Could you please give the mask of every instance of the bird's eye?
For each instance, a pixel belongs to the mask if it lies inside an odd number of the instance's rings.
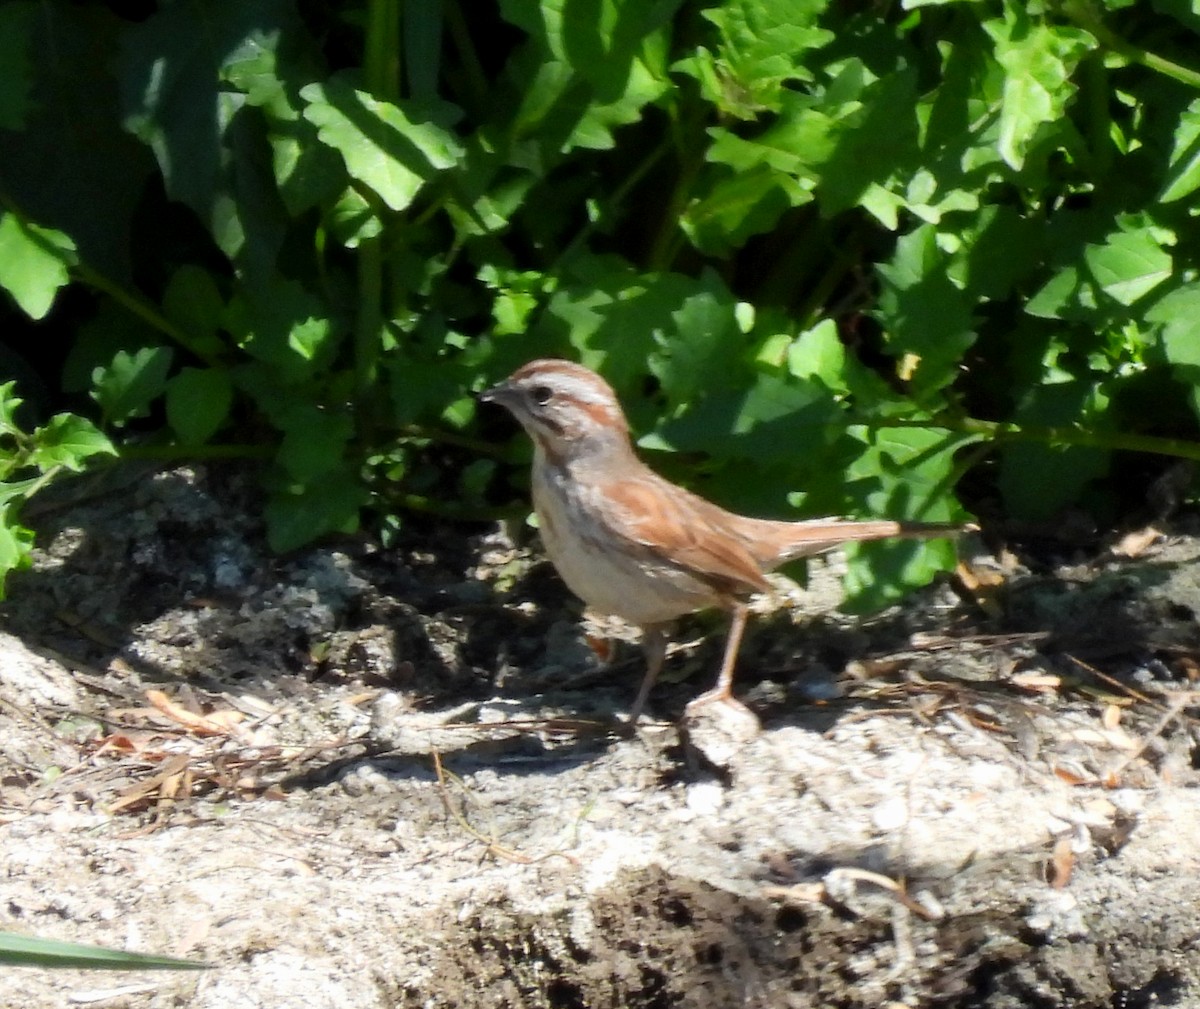
[[[531,397],[536,404],[540,405],[545,405],[553,398],[553,390],[547,385],[539,385],[533,387],[530,392]]]

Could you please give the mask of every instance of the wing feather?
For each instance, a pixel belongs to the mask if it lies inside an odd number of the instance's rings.
[[[643,548],[657,559],[688,570],[722,595],[733,596],[770,589],[761,567],[719,507],[668,483],[653,473],[638,478],[608,482],[601,490],[605,512],[621,535]]]

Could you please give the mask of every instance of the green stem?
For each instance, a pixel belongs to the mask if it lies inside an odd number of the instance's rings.
[[[402,426],[399,432],[399,438],[407,441],[436,443],[464,449],[474,454],[499,459],[505,461],[516,461],[512,451],[494,443],[435,428],[414,424]]]
[[[383,295],[385,285],[383,248],[379,237],[361,243],[358,254],[358,304],[355,337],[355,372],[356,400],[362,410],[367,412],[376,380],[381,349],[385,314]],[[382,100],[393,101],[399,97],[400,63],[400,0],[371,0],[368,4],[365,41],[364,74],[368,90]]]
[[[276,450],[274,446],[229,444],[195,445],[164,444],[160,445],[125,445],[120,448],[118,457],[112,463],[142,460],[169,462],[192,460],[202,461],[213,460],[260,459],[272,458]]]
[[[679,251],[683,237],[680,230],[680,220],[685,209],[694,183],[706,162],[707,144],[693,144],[693,137],[707,112],[707,106],[698,106],[685,123],[677,123],[674,131],[681,161],[681,167],[659,228],[648,257],[648,268],[654,272],[667,269]]]
[[[22,496],[24,500],[28,500],[35,496],[38,492],[51,483],[66,471],[65,465],[53,466],[27,482]]]
[[[1068,18],[1093,35],[1101,45],[1133,62],[1165,75],[1200,91],[1200,73],[1146,50],[1118,35],[1107,27],[1091,0],[1068,0],[1061,8]]]
[[[211,353],[202,347],[199,341],[178,327],[163,315],[155,305],[137,293],[126,291],[109,278],[80,261],[65,260],[60,250],[45,242],[36,231],[28,230],[26,234],[48,254],[64,262],[79,281],[107,295],[127,310],[210,366],[216,365],[217,361]],[[29,219],[6,193],[0,192],[0,207],[26,223]]]
[[[454,504],[417,494],[387,494],[384,498],[388,504],[409,511],[432,515],[453,520],[491,522],[521,518],[529,512],[528,507],[523,505],[502,507],[474,507]]]
[[[610,220],[632,190],[670,149],[671,143],[669,138],[659,143],[614,190],[594,219],[584,225],[559,256],[560,262],[567,262],[599,226]]]
[[[1150,52],[1131,47],[1131,55],[1135,60],[1148,68],[1175,79],[1196,89],[1200,89],[1200,73],[1182,66]]]
[[[355,368],[357,401],[361,406],[366,404],[377,377],[383,327],[382,301],[384,282],[384,266],[381,239],[377,237],[361,242],[358,252],[358,306],[355,339]]]
[[[400,0],[370,0],[368,5],[364,62],[364,75],[368,90],[377,98],[387,101],[393,101],[399,97],[400,65]]]
[[[968,417],[960,418],[937,417],[924,420],[889,419],[871,422],[868,426],[875,428],[937,428],[959,433],[982,436],[995,442],[1035,442],[1051,445],[1062,445],[1097,448],[1114,451],[1132,451],[1200,461],[1200,443],[1185,440],[1127,433],[1089,431],[1072,427],[1026,427],[1008,422],[990,422]]]
[[[81,282],[108,296],[132,314],[146,322],[152,327],[191,353],[210,367],[216,367],[219,363],[215,356],[202,347],[197,340],[170,321],[150,302],[139,294],[125,290],[111,280],[85,264],[79,263],[73,269]]]
[[[475,103],[482,104],[487,101],[491,88],[474,46],[458,0],[446,0],[444,10],[448,31],[461,60],[466,84]]]
[[[861,232],[856,226],[842,241],[832,244],[829,266],[812,287],[797,314],[801,321],[802,329],[813,328],[823,317],[835,315],[827,309],[826,303],[845,276],[860,260],[863,242]],[[778,272],[773,269],[772,276]]]
[[[1081,92],[1086,111],[1084,119],[1085,131],[1091,156],[1094,174],[1098,177],[1104,177],[1111,170],[1114,151],[1114,146],[1111,132],[1112,120],[1109,108],[1110,88],[1103,53],[1097,52],[1088,55],[1081,64]]]

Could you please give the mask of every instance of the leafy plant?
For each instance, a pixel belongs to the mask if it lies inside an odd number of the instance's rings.
[[[655,464],[728,504],[767,513],[860,512],[939,521],[963,515],[954,486],[971,469],[978,501],[998,495],[1011,516],[1046,520],[1072,505],[1114,519],[1122,451],[1196,459],[1200,399],[1200,243],[1192,226],[1200,182],[1200,73],[1192,69],[1200,17],[1173,0],[1133,6],[1125,0],[908,0],[881,8],[816,0],[634,0],[320,4],[295,0],[162,4],[134,22],[101,5],[10,1],[0,7],[0,209],[0,283],[11,295],[13,370],[41,377],[46,398],[87,395],[118,446],[136,432],[141,454],[263,458],[269,538],[281,550],[375,514],[386,531],[406,508],[479,516],[508,496],[497,469],[526,449],[499,450],[480,439],[473,393],[531,356],[560,353],[602,370],[618,390]],[[951,562],[944,545],[865,547],[850,576],[857,606],[881,605]],[[70,351],[46,359],[44,332]]]
[[[18,933],[0,932],[0,963],[16,966],[38,966],[52,968],[77,968],[135,970],[159,969],[182,970],[205,969],[208,965],[200,962],[161,956],[133,953],[101,947],[26,936]]]
[[[62,473],[81,471],[87,459],[99,454],[115,454],[115,450],[107,437],[85,418],[67,413],[58,414],[31,432],[22,431],[14,418],[22,401],[14,395],[14,382],[0,384],[0,574],[28,565],[33,536],[31,532],[19,524],[17,513],[23,501]]]

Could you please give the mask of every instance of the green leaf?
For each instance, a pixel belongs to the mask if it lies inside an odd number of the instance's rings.
[[[0,435],[12,435],[20,430],[15,421],[15,413],[24,400],[15,394],[16,384],[15,380],[0,384]]]
[[[716,46],[698,50],[694,56],[676,63],[673,69],[692,75],[700,84],[703,97],[724,113],[743,119],[754,119],[760,111],[777,110],[790,82],[812,80],[812,73],[805,65],[805,57],[833,41],[835,33],[818,24],[828,5],[827,0],[729,0],[721,6],[704,10],[702,15],[717,27],[719,35]]]
[[[1072,265],[1065,267],[1052,276],[1026,303],[1025,312],[1035,317],[1081,321],[1089,321],[1101,315],[1095,285],[1083,275],[1078,267]]]
[[[814,195],[798,181],[761,163],[739,172],[722,165],[714,166],[698,196],[689,204],[680,221],[680,226],[691,242],[701,251],[716,255],[728,256],[753,235],[769,231],[786,211],[811,201]]]
[[[957,555],[951,538],[934,540],[899,540],[892,542],[849,544],[846,549],[847,571],[844,582],[847,596],[842,608],[850,613],[871,613],[894,604],[916,589],[929,584],[940,574],[955,569]]]
[[[1160,246],[1150,231],[1146,230],[1124,231],[1113,234],[1105,245],[1089,245],[1085,251],[1085,260],[1096,283],[1111,297],[1123,305],[1131,305],[1172,275],[1172,258]]]
[[[678,275],[642,275],[618,257],[585,257],[572,264],[572,275],[560,283],[533,333],[562,346],[575,347],[583,364],[604,373],[619,393],[642,381],[646,373],[646,360],[655,348],[655,335],[668,332],[672,324],[671,313],[681,305],[685,297],[700,287],[695,280]]]
[[[368,200],[352,186],[345,189],[328,210],[327,219],[330,231],[336,240],[348,248],[358,248],[362,243],[378,236],[383,230],[383,223]]]
[[[229,415],[233,399],[233,386],[229,371],[217,368],[189,368],[183,369],[171,379],[166,388],[166,409],[168,423],[183,443],[193,445],[203,444],[219,429]]]
[[[0,482],[0,507],[6,507],[14,502],[19,503],[31,496],[44,486],[46,481],[39,475],[21,480]],[[30,538],[32,542],[32,532]]]
[[[347,465],[342,466],[322,476],[320,480],[308,485],[292,485],[273,493],[265,508],[268,542],[273,551],[282,552],[298,548],[329,532],[352,532],[357,528],[359,510],[368,502],[368,495],[357,472]]]
[[[459,477],[458,483],[464,502],[480,502],[486,500],[485,492],[497,469],[497,464],[494,460],[486,459],[478,459],[464,467]]]
[[[34,319],[42,319],[49,310],[59,289],[70,281],[69,267],[77,262],[74,243],[63,233],[23,221],[14,214],[5,212],[0,218],[0,285],[6,289],[25,313]]]
[[[861,103],[815,106],[819,103],[813,98],[789,93],[781,99],[782,109],[778,119],[749,139],[731,130],[718,127],[711,130],[713,141],[708,153],[709,160],[728,165],[738,172],[750,171],[763,165],[795,177],[805,189],[812,189],[820,177],[817,168],[830,158],[836,149],[842,132],[851,126],[842,120],[861,110]]]
[[[493,332],[497,335],[519,334],[526,330],[530,316],[538,306],[549,284],[547,276],[539,271],[522,271],[499,269],[493,264],[487,264],[479,271],[478,278],[496,293],[492,306]]]
[[[1066,506],[1078,500],[1088,485],[1108,472],[1111,454],[1102,448],[1056,445],[1031,442],[1015,442],[1002,447],[998,483],[1007,511],[1022,520],[1043,521],[1055,518]],[[1107,416],[1107,404],[1093,377],[1088,377],[1034,386],[1027,394],[1016,413],[1017,422],[1028,426],[1093,428]]]
[[[1175,131],[1165,179],[1162,191],[1158,197],[1159,201],[1165,203],[1176,201],[1190,194],[1200,187],[1200,98],[1194,100],[1180,115],[1179,124]]]
[[[517,105],[508,132],[523,147],[528,140],[545,167],[576,147],[604,150],[614,148],[613,128],[639,121],[644,106],[669,92],[666,58],[670,40],[669,25],[672,12],[681,5],[679,0],[596,0],[583,7],[569,0],[502,0],[501,15],[531,35],[529,43],[512,58],[506,74],[518,87]],[[521,159],[526,165],[531,160],[522,153]]]
[[[197,345],[213,353],[220,353],[224,346],[218,335],[225,302],[211,274],[203,268],[188,264],[175,271],[163,295],[163,313],[176,325],[197,340]]]
[[[98,367],[93,374],[93,398],[101,405],[107,422],[120,424],[134,417],[145,415],[151,402],[163,393],[174,354],[170,347],[144,347],[133,353],[119,351],[108,366]]]
[[[653,434],[642,439],[640,444],[649,448],[667,448],[678,451],[704,451],[718,456],[753,460],[761,464],[784,463],[799,464],[805,455],[815,456],[840,438],[844,429],[844,420],[840,409],[827,391],[814,384],[806,384],[769,374],[759,374],[751,387],[743,391],[716,386],[705,397],[692,402],[676,417],[665,420]]]
[[[301,484],[309,484],[318,477],[342,467],[346,446],[354,433],[354,423],[349,414],[322,410],[313,404],[296,403],[282,423],[284,434],[277,458],[292,479]]]
[[[37,3],[29,51],[35,62],[32,98],[20,133],[0,135],[0,187],[7,206],[18,208],[21,216],[71,236],[81,260],[116,283],[130,283],[131,236],[139,202],[146,196],[146,181],[155,164],[145,147],[123,131],[111,64],[130,22],[112,13],[113,5]],[[153,256],[146,248],[155,241],[155,232],[141,236],[138,251]],[[11,11],[16,5],[5,1],[0,11]],[[0,66],[8,67],[8,57],[0,55]],[[8,41],[6,28],[0,28],[0,37]]]
[[[29,460],[44,472],[60,466],[75,473],[81,471],[85,460],[95,454],[117,455],[117,451],[107,436],[85,418],[76,415],[63,413],[56,415],[45,425],[35,430],[33,437],[36,446]]]
[[[425,108],[415,103],[393,104],[379,100],[352,87],[341,78],[334,78],[324,84],[310,84],[301,90],[300,95],[308,104],[304,111],[305,118],[316,125],[320,140],[340,153],[351,176],[368,186],[394,211],[404,210],[411,204],[423,186],[440,172],[456,165],[464,150],[447,128],[448,116],[443,108]]]
[[[922,428],[884,428],[860,433],[864,448],[846,471],[849,491],[859,513],[901,520],[942,522],[959,520],[963,517],[952,495],[956,453],[977,438]],[[956,562],[955,550],[949,539],[861,544],[848,546],[847,600],[844,608],[854,612],[871,612],[895,602],[912,589],[929,583],[938,573],[953,569]]]
[[[787,353],[787,364],[789,372],[801,380],[819,382],[834,394],[847,394],[850,390],[846,375],[847,363],[846,349],[839,338],[836,324],[831,320],[824,320],[811,329],[801,334],[791,343]]]
[[[386,356],[384,368],[392,409],[390,420],[397,427],[436,417],[460,396],[464,387],[470,380],[470,375],[444,359],[424,360],[401,350]]]
[[[769,125],[748,138],[726,127],[710,130],[714,140],[707,156],[710,160],[733,167],[739,174],[761,170],[765,166],[794,178],[789,198],[798,205],[810,191],[816,194],[826,214],[834,214],[870,199],[876,207],[896,176],[910,174],[918,154],[916,74],[906,69],[879,79],[861,60],[851,58],[833,68],[834,76],[820,93],[811,96],[787,92],[778,98],[779,116]],[[905,202],[901,197],[892,196],[898,206]],[[952,202],[963,203],[962,196]]]
[[[972,296],[984,301],[999,300],[1009,297],[1018,283],[1035,274],[1042,267],[1043,229],[1038,222],[1022,215],[1012,207],[991,205],[981,208],[956,235],[961,243],[947,272],[956,285]]]
[[[682,6],[683,0],[595,0],[586,7],[579,7],[570,0],[501,0],[500,9],[503,17],[531,35],[555,61],[568,65],[591,86],[593,102],[603,104],[617,101],[625,94],[638,62],[661,79],[665,76],[664,56],[669,36],[666,30],[675,12]]]
[[[648,360],[651,372],[658,378],[669,403],[689,403],[697,394],[730,381],[735,376],[749,372],[742,360],[746,343],[736,317],[736,299],[712,273],[706,273],[696,290],[683,296],[678,307],[670,312],[670,328],[654,328],[657,349]],[[675,284],[663,278],[659,285]]]
[[[288,213],[294,217],[333,198],[346,184],[344,167],[336,152],[318,141],[316,126],[303,117],[304,104],[299,94],[300,88],[325,74],[314,47],[295,30],[282,35],[278,49],[242,47],[223,68],[224,79],[244,93],[249,104],[260,110],[265,119],[274,177]]]
[[[1174,366],[1200,366],[1200,283],[1193,282],[1169,292],[1147,309],[1146,314],[1147,321],[1161,324],[1159,340],[1167,361]]]
[[[12,516],[12,508],[6,504],[0,511],[0,600],[5,599],[5,585],[8,573],[29,567],[32,562],[31,554],[33,543],[33,535],[31,531],[17,524]],[[6,933],[0,933],[0,963],[4,962],[5,942]]]
[[[938,245],[936,228],[925,225],[899,239],[891,262],[877,267],[882,283],[877,312],[884,329],[888,351],[901,360],[902,366],[918,392],[935,390],[953,381],[961,356],[974,341],[972,302],[948,277],[949,261]]]
[[[79,326],[62,367],[62,388],[67,393],[89,393],[92,387],[93,374],[97,368],[108,366],[119,351],[133,353],[148,346],[158,346],[161,341],[161,334],[140,317],[114,301],[107,299],[102,302],[94,315]]]
[[[815,191],[824,212],[831,215],[856,206],[873,186],[888,187],[894,178],[910,174],[918,160],[917,76],[914,70],[897,70],[875,81],[865,67],[850,59],[830,85],[827,100],[837,97],[841,89],[849,89],[846,98],[838,109],[836,144],[818,169],[820,181]],[[927,210],[937,188],[932,175],[928,175],[928,185],[922,193],[914,186],[915,205],[925,201],[926,216],[937,218],[941,213]],[[942,199],[951,203],[964,203],[964,197],[945,194]]]
[[[957,520],[961,514],[949,493],[952,488],[948,482],[954,471],[955,454],[964,446],[981,438],[948,432],[935,428],[885,426],[876,429],[856,428],[856,435],[863,447],[845,474],[857,509],[868,514],[900,520],[941,522]]]
[[[275,367],[275,383],[284,385],[298,382],[316,373],[335,353],[340,333],[327,316],[328,306],[298,282],[273,275],[250,288],[246,287],[230,303],[224,315],[224,325],[251,357]]]
[[[290,0],[258,0],[249,4],[172,4],[160,6],[150,17],[124,30],[118,65],[126,128],[152,149],[170,197],[190,207],[204,221],[221,250],[259,273],[272,268],[288,221],[270,167],[263,156],[266,123],[247,102],[247,96],[225,83],[230,68],[256,58],[263,50],[276,51],[303,27]]]
[[[3,931],[0,935],[0,963],[29,966],[132,970],[158,969],[187,970],[206,969],[209,965],[201,962],[168,957],[133,953],[100,947],[40,938]],[[0,555],[0,566],[4,562]]]
[[[31,107],[32,73],[32,27],[37,7],[34,3],[19,0],[0,5],[0,129],[19,131],[24,125]]]
[[[677,274],[641,274],[617,257],[582,257],[573,263],[573,275],[560,283],[533,332],[533,336],[561,346],[574,346],[583,364],[603,372],[619,394],[640,389],[648,369],[658,377],[673,403],[687,401],[691,390],[708,383],[729,381],[740,355],[749,346],[738,325],[735,299],[713,273],[698,279]],[[749,368],[742,365],[742,374],[749,375]]]
[[[1016,171],[1022,169],[1027,154],[1041,131],[1055,128],[1076,90],[1070,78],[1079,60],[1096,42],[1083,30],[1067,26],[1047,24],[1036,17],[1024,2],[1006,0],[1003,19],[986,20],[982,25],[995,43],[994,55],[1005,73],[1000,121],[999,150],[1005,162]]]

